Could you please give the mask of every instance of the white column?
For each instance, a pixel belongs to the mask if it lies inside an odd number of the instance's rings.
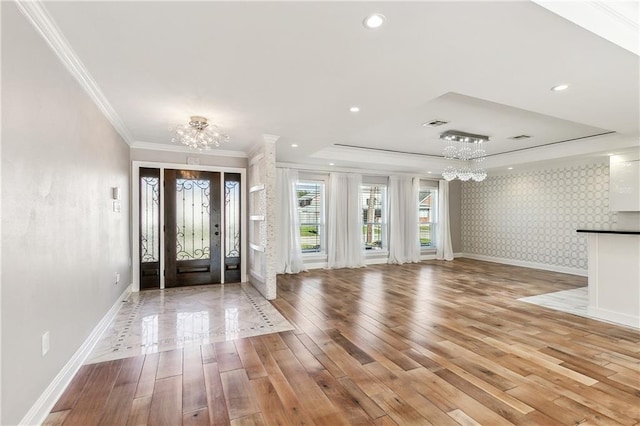
[[[280,137],[273,135],[263,135],[263,140],[252,149],[249,154],[249,171],[248,175],[249,185],[249,263],[249,280],[252,284],[265,298],[270,300],[276,298],[276,257],[275,234],[276,220],[275,216],[276,200],[275,188],[276,180],[276,157],[275,143]]]

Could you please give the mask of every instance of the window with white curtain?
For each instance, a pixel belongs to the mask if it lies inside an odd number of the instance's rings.
[[[437,189],[432,187],[427,187],[421,186],[420,188],[418,200],[419,214],[419,226],[420,242],[421,248],[435,248],[437,235],[436,236],[437,213],[437,202],[438,198],[437,193]]]
[[[360,191],[363,220],[362,238],[363,244],[365,250],[374,250],[378,251],[387,249],[386,245],[387,221],[386,206],[387,200],[386,193],[387,189],[386,185],[372,184],[363,184]]]
[[[296,192],[298,207],[299,227],[301,247],[303,253],[319,253],[324,252],[324,211],[325,183],[321,181],[299,181],[296,185]]]

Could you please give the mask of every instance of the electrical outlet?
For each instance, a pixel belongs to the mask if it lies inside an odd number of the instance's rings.
[[[117,271],[115,274],[115,283],[114,283],[115,285],[119,284],[120,280],[120,275]]]
[[[45,356],[48,352],[50,348],[50,335],[49,330],[42,335],[42,356]]]

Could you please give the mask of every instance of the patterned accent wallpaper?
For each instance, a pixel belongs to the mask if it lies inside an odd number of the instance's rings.
[[[544,170],[525,171],[508,175],[488,177],[484,182],[463,182],[461,200],[462,208],[462,252],[467,253],[576,269],[587,269],[587,240],[585,234],[577,234],[575,229],[616,229],[617,212],[609,212],[609,163],[597,163]]]

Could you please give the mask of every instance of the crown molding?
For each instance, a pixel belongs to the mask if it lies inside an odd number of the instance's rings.
[[[638,2],[631,1],[627,2],[593,1],[565,1],[531,0],[536,4],[589,31],[635,54],[640,56],[639,37],[638,10],[633,8]]]
[[[250,147],[247,152],[247,157],[253,157],[263,149],[263,147],[270,145],[274,145],[280,139],[280,135],[262,134],[262,140],[259,140]]]
[[[488,171],[514,166],[530,165],[535,167],[565,162],[587,160],[599,161],[609,153],[625,151],[638,147],[640,142],[637,136],[628,136],[616,133],[610,133],[601,135],[568,141],[562,143],[533,147],[522,150],[492,155],[487,157],[484,162],[484,168]]]
[[[590,1],[585,3],[594,8],[598,9],[600,13],[604,14],[609,15],[611,19],[618,21],[619,24],[627,26],[629,29],[633,30],[638,31],[639,27],[638,22],[638,17],[633,18],[623,11],[613,3],[609,2],[601,1]]]
[[[640,141],[637,136],[629,136],[612,132],[563,142],[532,147],[520,150],[488,155],[483,163],[483,168],[489,172],[510,166],[531,164],[538,168],[541,164],[568,161],[584,161],[588,162],[599,161],[608,153],[629,150],[640,146]],[[464,164],[458,160],[447,160],[443,157],[417,153],[402,152],[366,147],[359,147],[340,144],[334,144],[310,155],[309,159],[318,159],[332,161],[341,166],[352,167],[360,163],[364,167],[378,166],[381,171],[395,171],[408,173],[412,171],[422,173],[427,170],[440,174],[446,166],[460,164]],[[291,163],[279,162],[282,167]],[[336,170],[335,166],[329,170]]]
[[[352,146],[340,144],[335,144],[324,148],[310,155],[310,159],[317,159],[326,160],[337,163],[339,166],[361,164],[365,167],[375,166],[381,170],[389,171],[408,172],[420,173],[429,170],[435,173],[439,173],[448,165],[456,164],[459,160],[447,160],[440,156],[436,156],[425,154],[393,151],[384,149]]]
[[[243,151],[237,151],[218,149],[213,149],[200,151],[194,150],[182,145],[172,145],[140,141],[135,141],[131,146],[132,149],[139,149],[170,152],[183,153],[195,155],[206,155],[222,157],[227,157],[248,158],[248,154]]]
[[[262,135],[264,142],[269,143],[273,143],[277,142],[280,138],[280,136],[278,135],[264,134]]]
[[[95,81],[91,76],[58,27],[46,9],[42,1],[38,0],[31,1],[15,1],[16,5],[21,12],[44,39],[71,74],[78,82],[114,127],[127,144],[131,146],[135,141],[121,119]]]
[[[365,176],[399,176],[418,177],[424,180],[434,180],[436,181],[441,178],[439,173],[426,173],[423,171],[410,172],[402,171],[359,168],[353,167],[338,167],[314,164],[303,163],[277,162],[276,165],[277,168],[286,168],[293,169],[305,172],[315,172],[328,174],[333,172],[350,173],[356,173]]]

